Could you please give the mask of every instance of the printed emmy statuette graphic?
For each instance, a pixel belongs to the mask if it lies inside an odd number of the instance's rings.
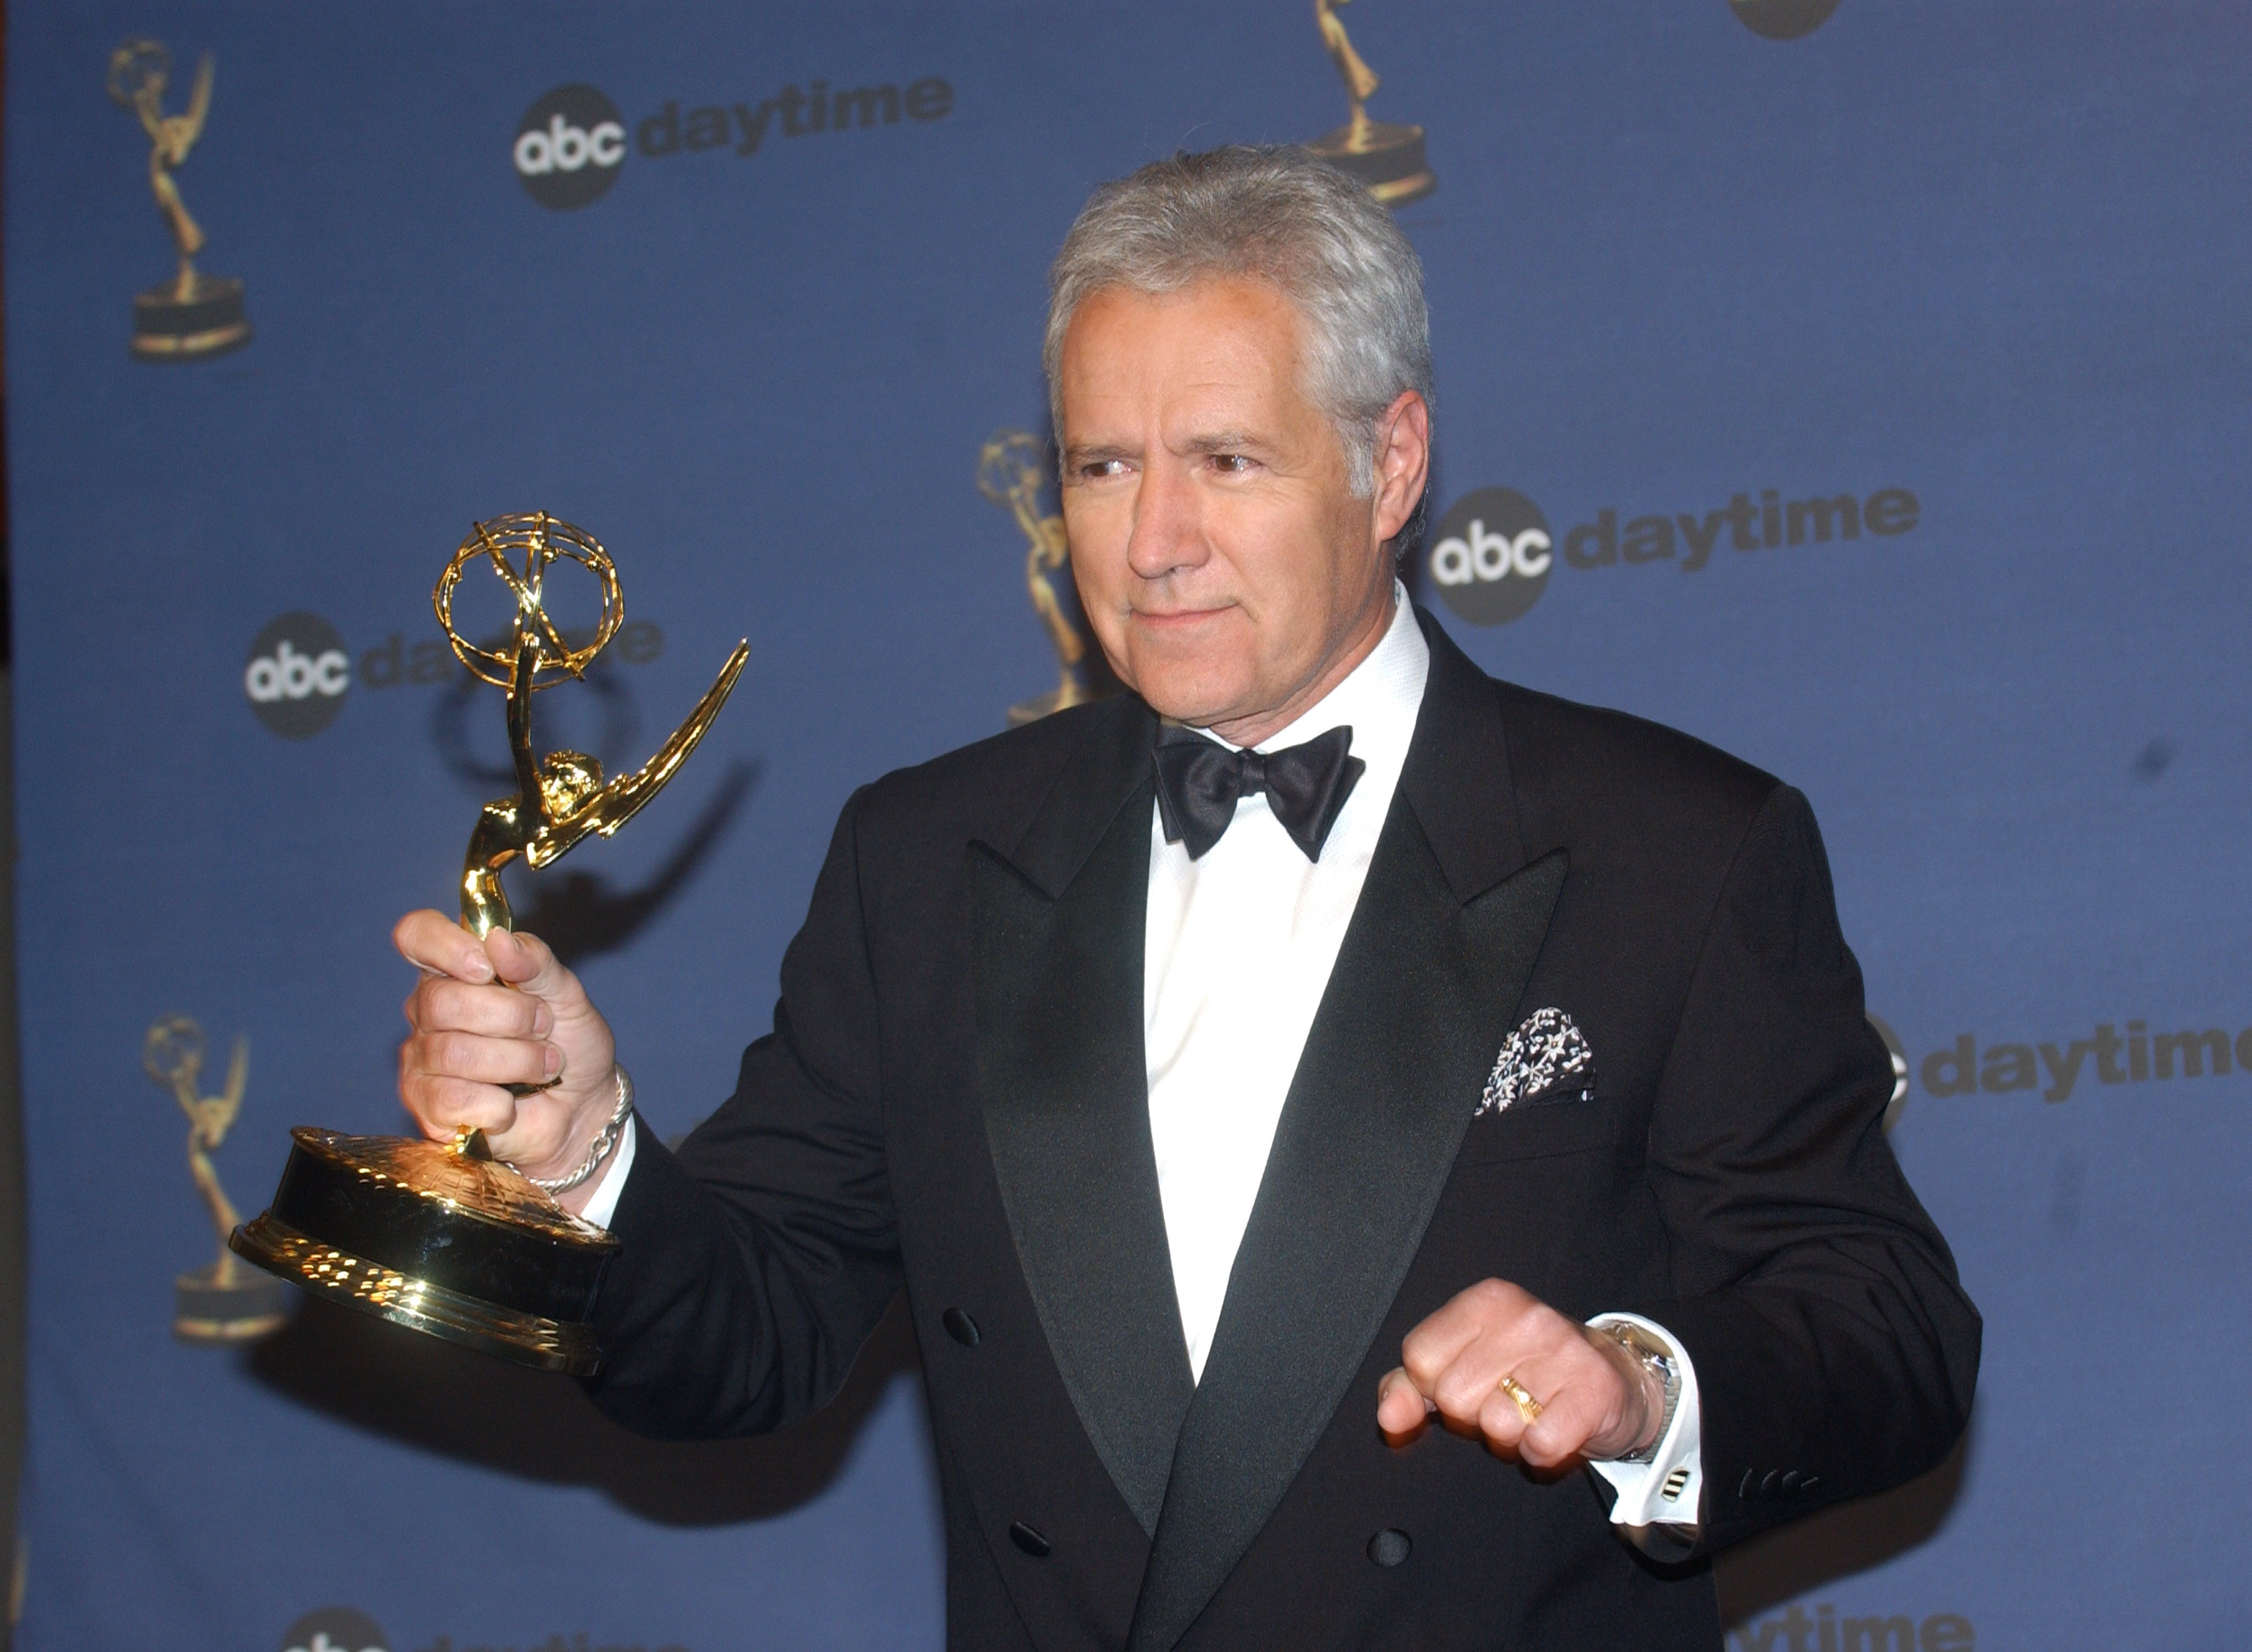
[[[1394,208],[1432,194],[1437,182],[1427,163],[1422,126],[1373,121],[1366,113],[1366,103],[1380,85],[1380,78],[1354,48],[1338,10],[1351,0],[1316,0],[1315,12],[1324,47],[1337,66],[1348,95],[1349,121],[1308,145],[1312,150],[1366,185],[1378,200]]]
[[[184,1015],[168,1015],[150,1025],[143,1042],[142,1064],[150,1077],[173,1095],[189,1121],[188,1166],[217,1230],[217,1259],[176,1278],[174,1332],[186,1341],[230,1343],[254,1339],[279,1328],[287,1319],[280,1281],[247,1269],[226,1246],[240,1219],[209,1156],[221,1146],[239,1114],[247,1085],[248,1044],[240,1035],[233,1044],[225,1086],[217,1096],[203,1096],[200,1083],[206,1051],[205,1035],[198,1022]]]
[[[1072,577],[1068,546],[1062,516],[1040,511],[1039,495],[1046,470],[1042,446],[1030,432],[1002,429],[981,447],[977,483],[984,498],[1008,507],[1030,545],[1025,567],[1030,601],[1057,654],[1060,671],[1058,687],[1009,708],[1008,722],[1013,727],[1115,693],[1119,686],[1087,625]]]
[[[178,249],[179,264],[176,277],[135,296],[132,351],[144,359],[180,361],[212,356],[240,348],[250,339],[241,280],[200,274],[192,262],[207,238],[182,200],[174,176],[202,134],[211,100],[214,61],[208,52],[200,59],[185,112],[168,116],[162,108],[173,64],[168,48],[155,40],[136,38],[118,47],[111,55],[107,81],[110,97],[136,114],[152,142],[149,167],[151,190]]]

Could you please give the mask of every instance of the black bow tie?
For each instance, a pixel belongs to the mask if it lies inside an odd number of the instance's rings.
[[[1317,861],[1324,840],[1366,763],[1348,755],[1352,729],[1343,725],[1301,744],[1271,754],[1231,749],[1186,727],[1168,724],[1161,730],[1155,753],[1158,807],[1166,840],[1185,843],[1192,860],[1200,859],[1227,830],[1241,797],[1264,791],[1278,822],[1311,861]]]

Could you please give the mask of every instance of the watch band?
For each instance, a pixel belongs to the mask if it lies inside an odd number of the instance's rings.
[[[1640,1327],[1627,1321],[1614,1321],[1594,1328],[1597,1333],[1620,1344],[1644,1367],[1659,1378],[1665,1399],[1659,1425],[1650,1445],[1638,1451],[1621,1454],[1611,1460],[1630,1463],[1648,1463],[1653,1461],[1671,1427],[1680,1398],[1681,1381],[1672,1355],[1665,1345]]]

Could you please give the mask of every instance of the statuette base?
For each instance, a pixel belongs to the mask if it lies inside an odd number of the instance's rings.
[[[1313,152],[1362,183],[1380,203],[1394,207],[1429,196],[1436,188],[1435,178],[1428,166],[1425,152],[1425,130],[1421,126],[1367,121],[1358,127],[1351,122],[1334,129],[1308,146]]]
[[[244,312],[242,281],[206,275],[194,275],[184,295],[178,282],[169,282],[136,295],[134,302],[135,330],[130,346],[134,353],[149,360],[181,360],[209,358],[247,345],[252,333]]]
[[[215,1262],[176,1277],[174,1333],[184,1341],[223,1343],[247,1342],[269,1334],[287,1322],[286,1296],[280,1279],[244,1272],[221,1283],[221,1265]]]
[[[518,1363],[584,1377],[599,1369],[599,1349],[589,1321],[602,1274],[620,1244],[607,1232],[568,1213],[505,1164],[468,1158],[434,1143],[402,1138],[358,1137],[300,1127],[273,1206],[231,1236],[231,1249],[268,1272],[344,1306]]]

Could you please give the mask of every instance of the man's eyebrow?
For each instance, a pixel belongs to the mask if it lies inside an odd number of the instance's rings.
[[[1191,436],[1182,444],[1180,451],[1190,454],[1208,454],[1262,450],[1270,445],[1247,430],[1227,429]]]
[[[1062,455],[1063,464],[1067,467],[1090,463],[1129,459],[1134,456],[1126,447],[1112,443],[1074,444],[1065,449]]]

